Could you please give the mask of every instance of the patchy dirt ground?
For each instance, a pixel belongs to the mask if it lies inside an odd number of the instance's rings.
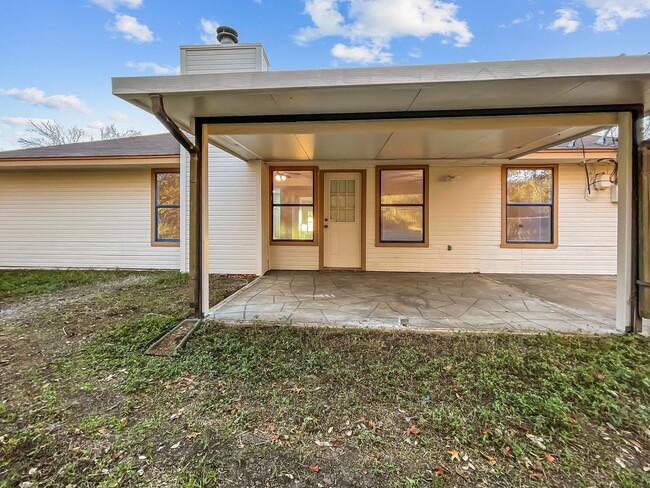
[[[395,486],[578,486],[650,486],[650,341],[639,337],[606,338],[459,334],[438,336],[360,331],[308,330],[285,327],[231,327],[209,322],[195,334],[179,359],[143,356],[142,352],[151,339],[188,315],[186,277],[178,273],[143,272],[108,275],[96,271],[67,276],[7,275],[0,274],[0,486],[329,486],[372,487]],[[212,304],[249,282],[249,277],[212,276]]]

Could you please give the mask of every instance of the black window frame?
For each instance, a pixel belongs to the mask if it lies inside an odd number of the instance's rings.
[[[505,188],[504,193],[505,199],[504,206],[504,235],[503,239],[506,245],[521,246],[536,245],[551,246],[556,245],[557,214],[556,207],[557,205],[556,166],[534,166],[530,167],[522,166],[505,166],[504,182]],[[545,207],[550,208],[550,233],[549,231],[550,240],[546,241],[537,240],[533,241],[513,240],[508,240],[508,209],[511,207]],[[508,172],[511,170],[528,171],[543,170],[547,170],[551,171],[551,194],[549,203],[510,203],[508,195]]]
[[[376,191],[377,197],[377,226],[378,230],[376,243],[379,245],[404,246],[424,246],[428,245],[428,228],[427,223],[428,217],[428,213],[427,209],[428,205],[428,167],[424,166],[392,166],[388,167],[377,167],[377,187]],[[382,203],[382,190],[381,186],[382,180],[382,173],[385,171],[422,171],[422,203],[418,204],[386,204]],[[382,211],[384,207],[409,208],[418,207],[422,209],[422,240],[385,240],[382,238],[383,232],[383,226]]]
[[[316,244],[316,196],[317,174],[317,168],[310,168],[298,167],[284,168],[272,167],[270,170],[270,215],[270,239],[272,244],[298,244],[311,245]],[[276,207],[283,208],[312,208],[313,224],[312,239],[278,239],[274,238],[274,223],[275,213],[274,211]],[[312,176],[312,204],[288,203],[274,203],[275,177],[275,173],[289,172],[287,171],[311,172]]]
[[[164,169],[157,170],[153,170],[153,211],[154,217],[153,240],[154,243],[168,244],[180,244],[180,233],[181,229],[180,222],[180,210],[181,206],[180,187],[180,172],[176,170]],[[162,239],[159,235],[159,209],[164,209],[167,208],[179,208],[179,239]],[[159,195],[158,174],[175,174],[179,175],[179,197],[178,204],[159,204]]]

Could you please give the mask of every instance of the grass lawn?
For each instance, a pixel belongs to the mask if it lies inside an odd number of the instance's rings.
[[[190,340],[179,358],[148,357],[141,354],[149,340],[187,315],[187,277],[173,272],[30,272],[0,272],[0,486],[312,486],[397,487],[444,486],[650,487],[650,340],[640,337],[565,337],[554,335],[436,335],[279,327],[231,327],[209,322]],[[247,282],[245,278],[212,276],[212,302],[220,300]]]

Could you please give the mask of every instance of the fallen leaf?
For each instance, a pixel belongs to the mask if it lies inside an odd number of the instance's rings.
[[[275,435],[272,435],[271,440],[273,442],[279,442],[279,436],[277,434],[273,434]]]
[[[406,434],[407,436],[414,435],[414,436],[419,434],[420,433],[420,429],[415,425],[413,425],[407,430]]]
[[[341,447],[343,445],[343,441],[336,439],[332,439],[334,440],[330,441],[331,446],[335,448]]]
[[[487,460],[490,465],[495,465],[497,461],[496,460],[495,458],[483,452],[481,452],[481,456],[485,459]]]
[[[524,425],[526,424],[522,424],[518,426],[517,429],[524,432],[528,432],[529,430],[528,426]]]
[[[105,427],[102,427],[98,429],[98,432],[103,435],[107,435],[109,434],[109,430]]]
[[[449,371],[454,367],[450,364],[449,364],[445,366],[445,368],[448,372]]]
[[[170,447],[172,448],[170,449],[176,449],[180,447],[180,442],[178,442]]]
[[[605,379],[605,376],[602,374],[600,373],[596,375],[596,379],[601,383],[604,383]]]
[[[514,458],[514,456],[511,451],[510,447],[507,446],[502,449],[503,456],[510,458]]]
[[[172,421],[177,420],[183,413],[184,408],[183,410],[182,408],[175,412],[176,413],[171,414],[169,420]]]
[[[459,454],[458,451],[454,450],[450,450],[452,451],[448,451],[448,453],[451,457],[451,462],[456,461],[460,462]]]
[[[574,417],[570,416],[567,416],[566,418],[568,422],[572,424],[576,424],[577,422],[577,421]]]
[[[492,429],[488,427],[483,430],[483,434],[486,435],[490,435],[494,432],[493,431]]]
[[[196,437],[201,434],[198,432],[191,432],[186,435],[186,439],[191,439],[189,440],[196,438]]]
[[[447,472],[446,470],[443,466],[439,465],[434,468],[434,475],[437,477],[445,477],[445,476]]]
[[[550,454],[546,454],[545,457],[548,462],[553,463],[555,462],[555,457]]]
[[[312,465],[314,466],[310,466],[309,469],[310,473],[316,473],[320,472],[321,469],[320,466],[316,465]]]
[[[542,481],[544,478],[543,474],[539,472],[532,472],[528,474],[528,476],[531,480]]]
[[[542,438],[529,433],[530,434],[526,434],[526,437],[536,446],[541,449],[545,450],[546,448]]]

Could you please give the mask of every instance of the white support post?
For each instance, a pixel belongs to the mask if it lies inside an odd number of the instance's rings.
[[[618,218],[617,241],[617,289],[616,312],[616,327],[619,332],[625,332],[632,320],[631,311],[631,305],[633,293],[632,282],[632,215],[634,202],[632,201],[633,185],[632,173],[633,169],[632,140],[633,130],[632,114],[628,112],[619,113],[618,122],[619,127],[618,160]]]
[[[202,314],[205,316],[210,309],[209,294],[209,217],[208,215],[209,201],[208,191],[209,187],[209,169],[209,142],[208,144],[209,128],[206,124],[202,126],[201,147],[197,148],[200,151],[202,160],[200,181],[201,185],[201,224],[201,240],[202,244],[201,249],[201,294]]]

